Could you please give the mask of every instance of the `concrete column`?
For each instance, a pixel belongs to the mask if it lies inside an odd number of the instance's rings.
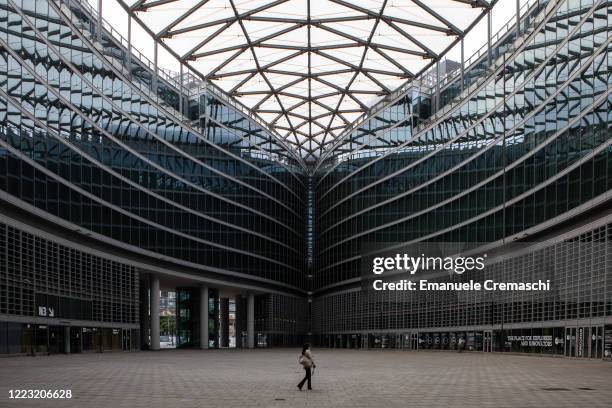
[[[229,298],[220,298],[220,314],[221,336],[220,347],[229,347]]]
[[[150,315],[149,311],[150,307],[150,295],[149,291],[150,287],[150,280],[146,274],[142,274],[142,279],[139,280],[139,286],[140,304],[139,302],[140,329],[139,342],[141,350],[145,350],[150,348],[149,340],[150,324]],[[82,341],[82,332],[81,330],[80,335],[81,343]],[[83,350],[82,343],[80,349]]]
[[[66,354],[70,354],[71,352],[71,342],[70,331],[71,331],[69,326],[66,326],[64,329],[64,350]]]
[[[207,286],[201,286],[200,289],[200,349],[208,349],[209,330],[209,316],[208,305],[209,301],[208,288]]]
[[[160,350],[160,285],[159,276],[152,274],[151,277],[150,311],[151,329],[151,350]]]
[[[255,333],[254,332],[254,295],[249,292],[247,302],[247,338],[248,338],[247,342],[248,348],[254,348]]]

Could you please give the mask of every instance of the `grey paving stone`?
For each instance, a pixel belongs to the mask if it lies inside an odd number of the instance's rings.
[[[444,407],[448,406],[557,408],[583,406],[594,407],[612,407],[612,362],[527,356],[472,353],[333,350],[313,350],[317,366],[313,381],[314,391],[300,391],[295,387],[303,373],[297,362],[298,349],[269,349],[265,350],[172,350],[155,352],[114,353],[0,358],[0,407],[205,407]],[[69,400],[9,400],[9,389],[70,389],[74,397]]]

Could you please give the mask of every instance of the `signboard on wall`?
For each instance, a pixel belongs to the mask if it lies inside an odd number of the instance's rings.
[[[54,307],[46,306],[38,306],[38,316],[43,317],[55,317],[55,309]]]
[[[35,293],[35,304],[37,317],[58,318],[88,320],[92,320],[92,300],[87,300],[67,297],[41,293]]]
[[[605,326],[604,335],[604,358],[607,359],[612,360],[612,325],[607,325],[609,326]]]
[[[506,341],[511,342],[520,342],[520,345],[524,347],[552,347],[552,335],[521,335],[519,336],[511,335],[506,336]]]
[[[583,357],[584,341],[584,327],[579,327],[577,331],[576,348],[576,353],[577,357]]]

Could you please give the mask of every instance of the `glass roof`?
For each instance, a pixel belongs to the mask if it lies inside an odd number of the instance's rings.
[[[285,140],[295,146],[297,153],[307,162],[316,161],[321,151],[373,105],[411,78],[423,72],[469,28],[495,1],[473,0],[155,0],[122,0],[126,8],[153,32],[158,40],[193,69],[256,113]]]

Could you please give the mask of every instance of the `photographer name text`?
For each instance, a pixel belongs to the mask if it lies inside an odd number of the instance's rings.
[[[550,290],[550,280],[540,280],[533,282],[497,282],[493,280],[485,280],[483,283],[472,280],[464,282],[431,282],[425,279],[418,280],[414,281],[405,279],[393,282],[388,282],[378,279],[373,281],[373,289],[378,291],[383,290],[415,291],[419,290],[424,291],[516,291],[546,291]]]

